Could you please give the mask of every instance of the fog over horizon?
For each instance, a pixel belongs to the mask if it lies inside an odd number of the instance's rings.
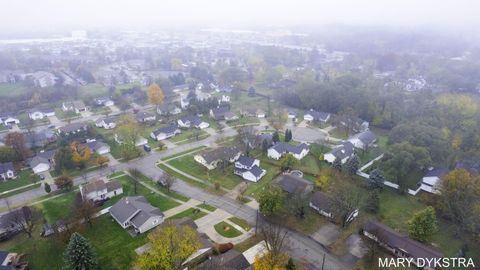
[[[276,27],[303,26],[316,27],[330,24],[389,27],[400,27],[409,29],[422,28],[467,32],[480,26],[480,20],[477,15],[480,6],[480,2],[468,0],[447,1],[381,0],[358,1],[348,0],[331,1],[287,0],[275,1],[271,0],[257,1],[252,0],[236,1],[206,0],[201,1],[185,0],[169,0],[163,1],[141,0],[134,1],[94,0],[74,0],[70,1],[52,0],[37,1],[33,0],[21,0],[17,1],[3,1],[3,6],[0,10],[0,33],[11,33],[45,31],[51,32],[78,29],[98,30],[107,29],[147,29],[155,27],[168,28],[187,26],[225,28],[235,28]]]

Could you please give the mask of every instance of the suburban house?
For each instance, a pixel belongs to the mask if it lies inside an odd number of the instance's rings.
[[[80,192],[83,200],[86,201],[94,201],[92,202],[106,200],[123,193],[123,189],[122,185],[119,181],[113,180],[106,182],[102,180],[96,180],[86,184],[80,185]]]
[[[309,147],[308,145],[304,143],[297,145],[293,145],[286,143],[282,142],[278,142],[270,148],[268,150],[267,156],[270,158],[277,160],[279,159],[283,156],[287,154],[291,154],[298,160],[300,160],[304,158],[309,152]]]
[[[368,130],[366,130],[366,131],[358,133],[349,137],[348,140],[350,142],[354,145],[355,148],[359,148],[360,149],[365,150],[374,145],[374,144],[377,140],[377,139],[375,135],[372,131]]]
[[[234,168],[234,174],[240,176],[244,179],[252,182],[256,182],[260,180],[266,173],[266,170],[262,169],[260,166],[260,160],[256,159],[243,155],[239,157],[237,161],[235,161]]]
[[[116,127],[116,117],[112,116],[111,117],[107,117],[99,119],[95,122],[95,124],[98,128],[99,127],[107,129],[112,129]]]
[[[225,161],[232,163],[239,159],[241,152],[239,148],[235,147],[220,147],[215,149],[203,152],[194,156],[194,160],[206,167],[210,170],[215,169],[220,162]]]
[[[69,111],[73,111],[78,114],[81,112],[89,111],[88,110],[88,108],[87,108],[82,100],[75,100],[77,101],[69,102],[63,102],[62,106],[62,110],[65,112]]]
[[[330,113],[323,112],[319,112],[312,109],[310,110],[305,112],[303,117],[305,121],[312,122],[321,122],[326,123],[330,118]]]
[[[55,115],[55,111],[52,109],[43,109],[36,108],[28,110],[28,115],[30,119],[35,120],[44,119],[42,118],[53,116]]]
[[[5,163],[0,163],[0,179],[5,180],[17,178],[16,177],[14,166],[12,162],[7,162]]]
[[[447,174],[448,174],[449,170],[446,168],[433,168],[429,170],[429,171],[422,179],[420,188],[424,191],[431,193],[435,193],[437,194],[441,192],[438,189],[439,186],[441,182],[441,178]]]
[[[324,154],[324,160],[330,163],[334,162],[336,158],[339,158],[342,164],[344,164],[349,158],[353,156],[355,152],[354,150],[354,146],[351,142],[347,141],[337,146],[330,151]]]
[[[209,127],[209,123],[205,122],[199,117],[194,115],[189,115],[191,116],[186,116],[179,119],[177,121],[179,127],[188,128],[194,127],[200,129],[204,129]]]
[[[84,131],[86,131],[88,128],[88,124],[86,123],[71,123],[59,128],[58,127],[58,132],[63,135],[68,135],[78,133]]]
[[[55,163],[54,157],[55,155],[55,150],[51,150],[49,151],[39,152],[38,154],[29,161],[29,165],[32,169],[35,174],[37,174],[48,171]]]
[[[159,106],[157,106],[157,113],[160,115],[176,115],[181,113],[182,111],[182,109],[177,106],[173,103],[164,103],[163,105]]]
[[[285,192],[289,194],[294,194],[296,193],[305,194],[309,193],[313,191],[313,183],[300,177],[293,174],[287,173],[283,173],[274,180],[275,183]]]
[[[114,220],[118,223],[125,229],[132,227],[136,233],[143,233],[161,224],[164,220],[164,215],[161,210],[150,205],[144,196],[128,196],[121,199],[110,208],[109,211]]]
[[[12,115],[14,114],[7,113],[3,113],[5,114],[0,114],[0,123],[3,123],[5,126],[19,124],[20,122],[20,120],[16,117]]]
[[[146,138],[139,136],[135,142],[135,146],[142,146],[148,143],[148,140]],[[114,140],[119,144],[123,144],[124,142],[119,138],[118,134],[114,134]]]
[[[47,129],[41,131],[29,133],[24,133],[25,143],[26,148],[44,147],[49,144],[54,142],[58,139],[57,138],[56,134],[51,130]]]
[[[215,265],[220,265],[221,269],[230,270],[246,270],[251,269],[251,265],[250,263],[244,255],[238,251],[234,249],[231,249],[226,252],[217,256],[212,257],[211,260],[216,260]],[[199,267],[201,268],[199,269],[205,269],[203,268]],[[208,266],[207,269],[209,269]]]
[[[105,154],[110,153],[110,146],[102,141],[92,140],[94,141],[90,141],[85,144],[86,145],[91,149],[91,151],[100,155],[104,155]]]
[[[228,107],[218,107],[220,108],[215,108],[210,110],[210,115],[213,119],[217,121],[224,120],[229,121],[233,120],[238,119],[238,115],[237,117],[234,113],[232,113]]]
[[[412,239],[381,223],[371,220],[366,223],[363,229],[363,234],[367,237],[374,241],[397,257],[408,258],[413,259],[414,264],[420,258],[424,259],[426,262],[442,258],[443,254],[436,250]],[[428,265],[423,269],[436,269],[432,264],[429,268]]]
[[[43,71],[36,71],[38,72],[31,73],[30,76],[35,86],[38,87],[43,88],[55,85],[57,78],[55,75],[49,72]]]
[[[288,112],[288,119],[296,119],[297,117],[297,112],[295,110],[289,109]]]
[[[365,131],[369,129],[369,122],[357,117],[352,117],[354,118],[346,118],[340,119],[340,124],[344,126],[350,126],[353,130],[355,132],[361,132]]]
[[[349,223],[358,216],[359,211],[360,210],[356,209],[348,213],[339,213],[336,204],[329,195],[325,193],[320,191],[313,192],[313,194],[309,203],[309,206],[314,209],[320,214],[336,222],[341,223],[344,216],[346,216],[345,223]]]
[[[138,122],[143,123],[154,121],[156,120],[156,116],[150,113],[146,112],[138,112],[135,117]]]
[[[157,140],[157,141],[167,139],[181,133],[181,131],[178,127],[177,125],[172,125],[165,127],[154,130],[150,135],[152,139]]]
[[[94,101],[97,106],[112,106],[114,105],[114,101],[109,97],[96,97],[98,98],[94,98]]]

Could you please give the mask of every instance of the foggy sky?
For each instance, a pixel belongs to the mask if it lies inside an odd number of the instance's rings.
[[[285,26],[291,24],[301,24],[316,25],[336,23],[341,24],[362,24],[412,26],[431,26],[470,29],[480,26],[478,14],[480,10],[480,1],[468,0],[316,0],[155,0],[0,0],[0,31],[13,31],[17,29],[50,29],[70,27],[75,28],[128,27],[181,25],[198,24],[220,27],[228,27],[234,25],[249,24]]]

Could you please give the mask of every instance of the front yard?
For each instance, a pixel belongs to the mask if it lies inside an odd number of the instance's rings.
[[[19,172],[16,179],[13,179],[5,181],[0,182],[0,193],[3,192],[14,189],[22,187],[34,183],[33,179],[35,179],[32,177],[37,177],[31,173],[31,170],[24,170],[20,172]]]

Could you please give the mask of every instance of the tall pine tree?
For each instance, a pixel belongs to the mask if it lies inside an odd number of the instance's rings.
[[[342,165],[341,161],[339,157],[335,157],[337,158],[333,161],[332,166],[335,170],[340,171],[342,170]]]
[[[350,157],[347,161],[345,165],[346,169],[348,174],[353,175],[355,175],[357,171],[359,168],[360,163],[358,158],[355,154],[354,156]]]
[[[97,261],[96,256],[88,240],[78,233],[76,232],[71,235],[69,243],[64,254],[64,259],[65,265],[63,269],[67,270],[88,270],[95,269],[97,265]]]
[[[275,144],[276,143],[280,140],[279,137],[278,131],[275,131],[272,136],[272,140]]]

